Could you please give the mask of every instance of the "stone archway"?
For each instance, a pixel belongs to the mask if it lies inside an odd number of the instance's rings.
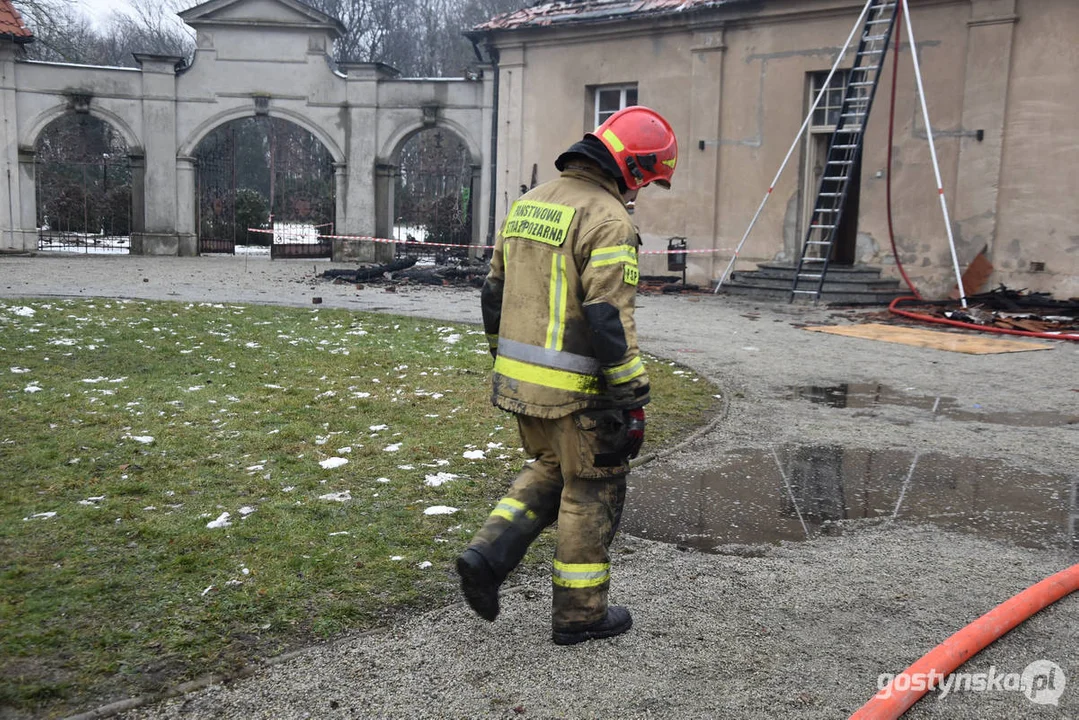
[[[334,234],[336,226],[336,163],[334,155],[315,134],[289,120],[265,115],[255,115],[228,120],[204,134],[194,149],[196,227],[199,253],[234,253],[237,245],[268,248],[272,257],[313,258],[332,256],[332,243],[318,236]]]
[[[380,237],[405,240],[409,234],[424,237],[427,242],[469,246],[481,244],[482,159],[469,134],[452,123],[440,119],[436,122],[415,123],[401,128],[390,140],[389,149],[376,166],[376,228]]]
[[[38,249],[49,251],[72,251],[90,253],[127,253],[130,249],[130,237],[134,227],[133,197],[136,184],[128,143],[123,132],[108,122],[88,113],[65,112],[55,116],[40,128],[33,145],[33,169],[36,226],[38,230]]]

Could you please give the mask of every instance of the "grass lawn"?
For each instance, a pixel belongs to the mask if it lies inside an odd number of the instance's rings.
[[[341,310],[79,299],[0,302],[0,629],[0,716],[55,716],[140,693],[344,633],[380,626],[402,612],[430,608],[457,599],[452,562],[523,462],[513,417],[489,406],[489,357],[481,328]],[[715,388],[692,372],[654,360],[646,453],[700,425],[715,407]],[[521,571],[546,572],[551,542],[534,546]]]

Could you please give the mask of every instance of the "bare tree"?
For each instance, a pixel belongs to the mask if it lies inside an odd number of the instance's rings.
[[[174,17],[181,0],[132,0],[132,14],[113,12],[102,30],[97,29],[89,19],[78,11],[70,0],[15,0],[16,6],[35,35],[35,42],[25,46],[26,58],[37,60],[111,66],[134,66],[133,52],[143,52],[187,57],[194,50],[194,35]]]

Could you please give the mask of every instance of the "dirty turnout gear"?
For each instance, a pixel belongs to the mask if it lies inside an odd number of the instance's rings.
[[[539,186],[514,203],[497,241],[481,295],[485,331],[495,359],[492,402],[511,412],[552,419],[584,409],[619,407],[627,410],[647,404],[650,383],[639,353],[633,314],[638,278],[638,237],[614,180],[589,161],[580,166],[570,164],[559,179]]]
[[[499,501],[463,556],[474,552],[484,559],[500,585],[523,557],[528,548],[543,529],[558,520],[558,540],[553,563],[553,627],[571,632],[600,621],[606,616],[610,569],[608,548],[618,528],[625,499],[628,460],[625,455],[626,429],[621,410],[584,411],[552,420],[518,415],[519,431],[527,454],[537,459],[523,468],[506,495]]]

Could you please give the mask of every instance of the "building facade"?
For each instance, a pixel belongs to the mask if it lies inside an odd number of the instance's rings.
[[[492,203],[497,224],[524,187],[555,177],[554,157],[617,108],[636,103],[656,108],[670,120],[681,142],[673,190],[647,189],[635,208],[646,250],[663,250],[671,237],[686,237],[690,250],[689,280],[712,284],[722,273],[797,135],[812,101],[865,5],[859,0],[587,0],[541,4],[490,20],[469,35],[497,61],[497,174]],[[959,263],[964,269],[983,249],[995,269],[984,289],[1000,284],[1065,298],[1079,296],[1079,93],[1075,92],[1079,68],[1079,4],[1071,0],[910,0],[910,12]],[[957,283],[939,200],[904,25],[899,60],[891,167],[893,229],[899,257],[913,283],[927,296],[943,296]],[[835,77],[739,257],[737,269],[751,269],[757,262],[798,260],[845,74]],[[889,52],[865,134],[855,208],[837,245],[836,263],[879,265],[897,275],[889,234],[887,204],[889,103],[895,54]],[[664,274],[664,256],[647,255],[642,260],[642,273]],[[854,44],[840,67],[850,67]]]

